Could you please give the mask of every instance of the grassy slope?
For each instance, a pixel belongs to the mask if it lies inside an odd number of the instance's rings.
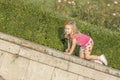
[[[66,20],[70,20],[70,18],[65,18],[65,16],[61,15],[60,15],[57,13],[53,12],[50,10],[45,11],[43,7],[44,7],[44,5],[40,5],[37,1],[38,5],[31,4],[34,2],[26,2],[19,0],[11,0],[6,2],[1,0],[0,3],[0,10],[2,10],[0,14],[0,31],[6,33],[10,34],[14,36],[20,37],[34,42],[47,46],[63,51],[64,47],[65,47],[61,40],[63,37],[63,22]],[[95,43],[95,45],[93,49],[93,54],[95,54],[99,55],[104,53],[106,55],[109,62],[109,66],[112,67],[119,69],[120,69],[120,63],[119,65],[120,57],[119,59],[120,53],[119,47],[120,49],[120,33],[111,31],[107,29],[100,26],[96,26],[82,21],[75,20],[80,31],[92,37]],[[78,55],[77,53],[74,54]],[[64,39],[63,42],[64,44]]]

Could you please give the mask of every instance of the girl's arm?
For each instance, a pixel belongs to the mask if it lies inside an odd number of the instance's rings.
[[[73,39],[72,41],[72,45],[70,50],[68,54],[72,54],[76,46],[76,39]]]
[[[71,42],[69,38],[68,41],[68,48],[66,49],[70,50],[70,48]]]
[[[67,43],[67,49],[64,51],[68,53],[70,50],[71,43],[70,38],[68,38]]]

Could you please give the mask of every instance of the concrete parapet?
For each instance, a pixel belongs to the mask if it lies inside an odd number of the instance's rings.
[[[120,70],[114,69],[107,66],[106,66],[92,62],[78,58],[79,57],[67,55],[62,52],[42,45],[36,44],[32,42],[19,38],[15,37],[2,33],[0,33],[0,75],[1,75],[3,79],[8,80],[120,80]]]

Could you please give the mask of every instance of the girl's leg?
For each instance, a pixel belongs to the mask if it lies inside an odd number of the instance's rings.
[[[99,60],[99,56],[95,55],[91,55],[91,52],[87,52],[89,53],[85,53],[85,58],[89,60]]]
[[[94,60],[92,61],[97,60],[98,60],[105,64],[105,65],[109,65],[108,64],[107,60],[104,55],[99,56],[95,55],[91,55],[92,46],[90,50],[89,48],[89,52],[88,49],[84,48],[86,47],[81,47],[83,48],[80,48],[80,53],[79,51],[80,58],[84,58],[88,60]]]
[[[90,40],[86,45],[84,48],[85,58],[89,60],[99,60],[99,56],[95,55],[91,55],[92,49],[94,44],[91,38]]]
[[[84,58],[88,60],[98,60],[99,58],[99,56],[95,55],[91,55],[91,53],[84,54],[86,53],[81,52],[81,49],[79,54],[81,59],[82,57],[84,60]]]
[[[80,57],[83,58],[83,57],[88,60],[98,60],[102,62],[106,65],[108,65],[108,63],[106,57],[103,55],[99,56],[95,55],[91,55],[92,50],[93,46],[93,41],[91,41],[93,40],[89,41],[85,47],[81,47],[80,50]]]
[[[84,58],[83,59],[85,58],[84,48],[81,47],[79,53],[80,58]]]

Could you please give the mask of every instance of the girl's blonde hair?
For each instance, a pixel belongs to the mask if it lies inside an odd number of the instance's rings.
[[[73,21],[67,21],[69,22],[65,22],[64,25],[64,26],[69,25],[71,26],[72,30],[72,32],[73,34],[80,33],[78,29],[77,28],[76,23]],[[65,37],[66,38],[68,38],[69,34],[68,36],[64,31]]]

